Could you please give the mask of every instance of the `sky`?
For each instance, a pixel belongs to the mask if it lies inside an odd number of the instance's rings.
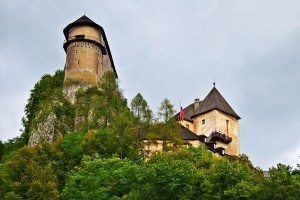
[[[214,77],[217,88],[241,118],[240,123],[240,141],[241,153],[247,154],[255,166],[258,166],[265,170],[280,163],[296,166],[300,161],[300,13],[300,1],[296,0],[226,0],[169,0],[133,1],[112,0],[66,1],[54,0],[50,1],[36,0],[0,0],[0,112],[0,140],[4,141],[20,135],[21,121],[30,91],[43,74],[52,74],[59,69],[63,69],[65,62],[65,53],[62,46],[64,41],[63,28],[85,14],[104,28],[125,97],[130,101],[137,93],[141,93],[155,112],[163,98],[169,98],[176,108],[179,108],[179,101],[184,107],[193,102],[195,98],[204,99],[213,86]]]

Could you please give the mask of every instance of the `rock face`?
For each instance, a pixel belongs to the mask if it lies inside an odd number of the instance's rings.
[[[117,75],[109,46],[103,28],[84,15],[80,18],[65,27],[64,34],[66,41],[63,46],[66,53],[66,61],[64,69],[63,84],[57,85],[58,80],[61,84],[61,77],[56,78],[51,76],[39,83],[35,93],[32,97],[30,108],[33,114],[29,115],[29,121],[27,127],[30,134],[28,145],[35,146],[47,142],[51,142],[55,139],[70,131],[81,130],[81,126],[91,121],[94,114],[94,110],[88,111],[88,116],[84,117],[81,112],[81,108],[76,108],[76,92],[81,89],[85,90],[91,86],[95,86],[99,83],[102,76],[107,72],[113,72],[117,79]],[[101,122],[95,122],[96,124]]]
[[[34,146],[42,144],[48,142],[53,142],[54,138],[59,137],[57,136],[59,135],[55,134],[55,126],[57,117],[56,116],[54,113],[50,113],[45,120],[45,121],[38,123],[36,127],[32,130],[29,140],[28,145],[30,146]]]
[[[65,98],[61,96],[62,94],[62,90],[59,94],[60,98],[56,98],[53,100],[46,100],[38,107],[40,108],[37,112],[29,127],[30,133],[28,144],[30,146],[34,146],[52,142],[56,139],[63,136],[66,133],[74,130],[75,107]]]
[[[86,89],[90,86],[85,85],[73,84],[71,85],[65,86],[63,89],[63,93],[66,99],[68,99],[71,104],[75,104],[76,100],[76,94],[78,90],[82,89]]]

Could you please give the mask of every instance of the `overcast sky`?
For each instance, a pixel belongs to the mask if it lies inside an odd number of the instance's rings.
[[[0,88],[0,139],[5,141],[20,134],[21,119],[30,91],[43,74],[52,74],[58,69],[63,69],[65,61],[65,53],[62,47],[64,40],[62,31],[64,27],[84,14],[102,26],[105,30],[124,94],[130,100],[140,91],[155,111],[164,97],[168,97],[178,109],[180,99],[184,107],[192,102],[196,98],[203,99],[212,88],[213,80],[216,76],[216,86],[235,111],[241,116],[240,125],[241,152],[247,154],[255,165],[265,169],[278,163],[284,163],[295,166],[300,160],[300,51],[300,1],[252,0],[203,1],[197,0],[168,1],[154,0],[125,1],[121,0],[99,1],[86,1],[0,0]]]

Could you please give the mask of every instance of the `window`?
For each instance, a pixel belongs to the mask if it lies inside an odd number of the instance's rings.
[[[226,120],[226,125],[229,125],[229,120]]]
[[[75,35],[75,39],[84,39],[85,37],[85,35]]]
[[[206,124],[205,123],[205,119],[202,120],[202,125]]]

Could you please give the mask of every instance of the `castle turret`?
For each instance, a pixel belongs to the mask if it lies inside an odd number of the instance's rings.
[[[117,74],[114,65],[109,46],[103,28],[84,15],[80,18],[70,24],[63,30],[66,40],[63,46],[66,53],[66,61],[64,70],[65,72],[65,77],[64,81],[65,85],[69,85],[73,83],[85,85],[93,85],[97,83],[103,74],[107,71],[113,71],[117,78]]]

